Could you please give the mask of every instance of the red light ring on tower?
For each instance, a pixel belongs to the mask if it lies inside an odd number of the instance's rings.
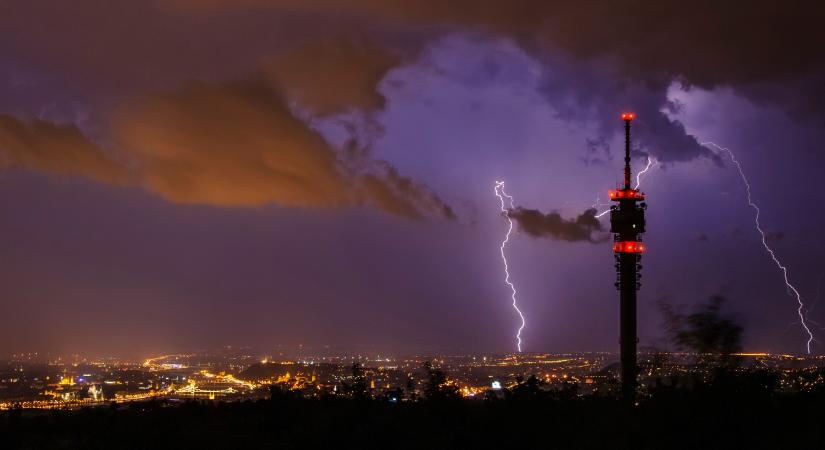
[[[645,250],[645,246],[642,242],[636,241],[617,241],[619,242],[614,242],[613,247],[614,252],[619,253],[643,253]]]
[[[611,200],[630,199],[643,200],[645,199],[644,194],[637,190],[633,189],[618,189],[609,191],[608,195]]]

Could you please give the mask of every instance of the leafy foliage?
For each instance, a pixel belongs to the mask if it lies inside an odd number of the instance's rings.
[[[731,316],[722,316],[721,309],[725,299],[719,295],[711,297],[708,303],[702,305],[695,311],[689,314],[683,314],[670,305],[660,301],[660,308],[665,318],[665,328],[671,340],[679,350],[690,351],[700,354],[699,361],[704,364],[709,364],[713,363],[724,366],[736,365],[739,361],[734,355],[742,351],[741,341],[743,329]]]

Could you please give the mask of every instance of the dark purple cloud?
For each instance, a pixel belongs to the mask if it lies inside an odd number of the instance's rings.
[[[520,230],[532,237],[539,238],[550,238],[563,241],[574,242],[588,242],[593,243],[604,242],[604,236],[594,236],[602,230],[601,222],[595,217],[598,212],[594,209],[588,209],[574,219],[565,219],[557,212],[543,213],[534,209],[528,209],[519,207],[508,211],[508,216],[518,223]]]
[[[803,111],[823,117],[825,110],[815,96],[804,94],[821,87],[816,81],[825,70],[825,53],[819,43],[825,40],[825,31],[818,25],[825,17],[825,9],[814,2],[802,2],[789,5],[762,0],[744,5],[735,3],[697,2],[686,8],[682,2],[671,1],[649,4],[630,0],[620,1],[601,0],[590,2],[530,0],[511,4],[494,0],[437,2],[431,1],[420,2],[355,0],[342,4],[325,0],[274,3],[261,0],[192,2],[188,0],[171,0],[169,4],[186,13],[215,14],[229,10],[255,10],[286,14],[341,14],[369,23],[379,20],[401,29],[424,26],[488,33],[513,39],[539,60],[545,60],[548,54],[564,55],[546,63],[547,78],[540,89],[564,119],[597,118],[606,133],[615,118],[615,112],[633,107],[646,124],[639,134],[642,151],[655,153],[661,161],[685,161],[701,156],[717,159],[684,131],[684,127],[660,111],[668,106],[666,91],[671,82],[678,81],[706,89],[727,85],[749,97],[777,103],[790,111]],[[558,62],[568,60],[572,70],[560,69]]]
[[[801,2],[786,6],[763,0],[749,4],[700,2],[686,8],[679,2],[594,1],[585,5],[570,1],[531,1],[511,4],[491,0],[438,2],[352,0],[343,3],[318,0],[299,2],[158,0],[150,3],[74,1],[70,8],[54,2],[7,2],[0,29],[10,53],[38,65],[67,72],[76,85],[91,83],[98,92],[104,83],[119,91],[124,86],[155,86],[191,77],[239,75],[269,54],[284,53],[277,76],[292,78],[293,92],[308,104],[319,101],[340,103],[328,111],[322,106],[317,112],[339,111],[343,107],[370,107],[381,103],[380,97],[337,98],[337,90],[375,81],[401,58],[389,57],[367,78],[347,78],[346,72],[333,84],[323,78],[336,59],[371,68],[374,61],[355,53],[337,55],[331,46],[301,47],[308,37],[357,31],[391,44],[402,51],[423,47],[448,31],[481,32],[513,39],[545,65],[546,77],[540,89],[564,119],[597,118],[606,133],[619,109],[634,107],[646,126],[639,129],[640,145],[664,161],[682,161],[710,154],[686,133],[682,125],[659,112],[667,106],[666,89],[674,79],[706,89],[726,85],[755,99],[778,103],[792,111],[806,111],[822,115],[825,111],[810,93],[823,69],[823,31],[819,25],[825,12],[814,3]],[[26,36],[37,25],[65,39]],[[307,63],[316,65],[314,71],[301,70]]]

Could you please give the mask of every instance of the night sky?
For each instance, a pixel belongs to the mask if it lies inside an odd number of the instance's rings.
[[[0,352],[38,351],[133,355],[247,344],[267,351],[280,344],[403,352],[513,352],[518,323],[503,276],[499,247],[507,227],[492,186],[501,179],[519,207],[561,216],[557,229],[535,236],[519,228],[506,252],[527,323],[523,335],[525,351],[617,351],[618,297],[610,243],[603,241],[608,216],[582,234],[572,222],[619,183],[622,167],[622,111],[635,110],[633,170],[643,169],[649,155],[658,162],[641,182],[649,203],[639,320],[640,345],[665,346],[657,301],[690,308],[719,293],[728,299],[724,309],[743,323],[747,350],[804,353],[806,337],[780,273],[762,246],[743,183],[727,156],[699,144],[709,140],[733,150],[747,175],[767,238],[805,301],[811,330],[825,340],[825,305],[818,305],[825,275],[825,190],[821,175],[825,169],[825,10],[815,2],[709,2],[418,0],[145,0],[4,0],[0,10]]]

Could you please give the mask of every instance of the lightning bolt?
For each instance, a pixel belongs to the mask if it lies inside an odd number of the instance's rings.
[[[610,205],[610,203],[602,203],[600,202],[600,198],[597,194],[595,203],[591,206],[592,209],[596,209],[597,210],[601,207]],[[601,217],[610,211],[609,207],[607,210],[601,212],[594,216],[597,218]]]
[[[647,159],[647,164],[645,168],[637,174],[636,179],[636,186],[633,188],[638,190],[641,184],[641,178],[656,162],[655,158],[651,158],[649,155]]]
[[[517,292],[515,286],[510,280],[510,276],[509,269],[505,253],[505,248],[509,242],[513,227],[513,222],[509,215],[509,210],[515,208],[514,205],[513,197],[504,192],[504,181],[496,181],[494,189],[495,195],[499,198],[501,211],[508,221],[508,229],[504,239],[500,246],[500,252],[504,267],[505,277],[505,282],[510,288],[511,292],[512,306],[520,318],[521,324],[516,333],[517,349],[520,354],[522,351],[522,346],[521,333],[526,324],[524,316],[518,307],[516,298]],[[505,197],[509,203],[509,209],[505,206]]]
[[[755,210],[755,223],[756,229],[761,236],[761,242],[775,264],[782,271],[785,284],[788,290],[794,294],[798,303],[797,313],[801,324],[808,336],[806,345],[807,353],[811,354],[811,344],[814,339],[813,335],[805,320],[804,307],[803,301],[799,292],[789,281],[787,268],[780,261],[775,254],[773,249],[767,243],[765,234],[761,227],[759,219],[760,213],[759,207],[753,202],[751,194],[751,188],[747,178],[739,162],[735,157],[732,151],[727,148],[719,146],[713,142],[708,141],[700,144],[705,146],[710,145],[722,152],[726,152],[730,159],[736,166],[742,180],[745,183],[748,205]]]

